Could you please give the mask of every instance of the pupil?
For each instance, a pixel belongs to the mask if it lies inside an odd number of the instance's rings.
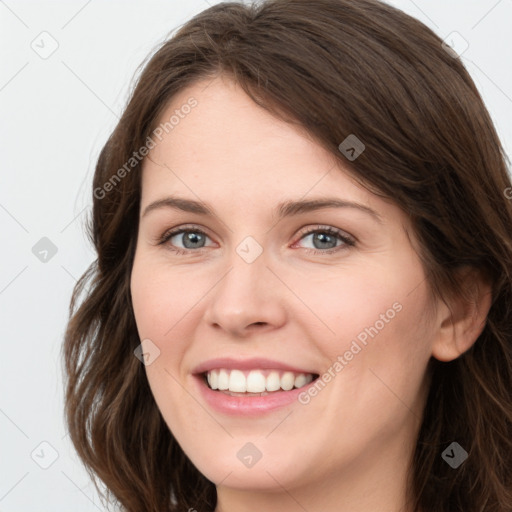
[[[186,242],[190,242],[193,244],[201,241],[202,235],[194,233],[186,233],[185,240],[185,244],[184,242],[185,247],[189,248],[191,247],[188,247]],[[196,246],[192,247],[193,248]]]
[[[323,233],[318,233],[320,234],[316,234],[316,235],[320,241],[320,243],[321,245],[326,243],[329,244],[329,239],[332,239],[330,240],[331,242],[333,241],[333,237],[330,235]],[[322,246],[319,248],[327,248],[323,246]]]

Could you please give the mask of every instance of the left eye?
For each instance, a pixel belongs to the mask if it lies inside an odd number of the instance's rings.
[[[324,228],[318,228],[309,231],[303,234],[300,240],[306,239],[308,237],[312,237],[313,249],[314,252],[325,252],[329,253],[345,247],[354,245],[353,240],[347,236],[344,235],[339,231],[329,227]],[[341,242],[341,244],[337,246],[337,242]],[[322,249],[324,250],[317,250]]]

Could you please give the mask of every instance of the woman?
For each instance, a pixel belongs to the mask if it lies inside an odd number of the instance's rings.
[[[127,511],[400,511],[405,512],[504,511],[512,509],[512,207],[505,155],[481,96],[461,62],[430,29],[404,13],[375,0],[274,0],[251,6],[226,2],[205,10],[182,27],[146,64],[121,120],[100,154],[94,178],[90,235],[99,256],[75,288],[64,348],[67,377],[66,411],[71,437],[89,472],[103,481],[112,497]]]

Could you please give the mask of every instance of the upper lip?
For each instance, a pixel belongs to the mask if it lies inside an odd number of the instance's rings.
[[[242,370],[265,369],[275,369],[287,371],[291,371],[297,373],[301,373],[317,375],[315,371],[298,367],[290,364],[264,358],[235,359],[226,357],[227,358],[218,358],[205,361],[196,366],[192,371],[193,374],[201,374],[214,369],[238,369]]]

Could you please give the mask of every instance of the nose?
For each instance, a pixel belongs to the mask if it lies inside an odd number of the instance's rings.
[[[286,289],[268,267],[264,251],[256,260],[248,263],[234,251],[230,261],[230,266],[221,279],[208,295],[209,300],[205,313],[205,320],[208,325],[218,330],[224,330],[230,337],[245,338],[256,332],[260,333],[281,327],[286,321],[287,314],[284,302],[286,298]]]

